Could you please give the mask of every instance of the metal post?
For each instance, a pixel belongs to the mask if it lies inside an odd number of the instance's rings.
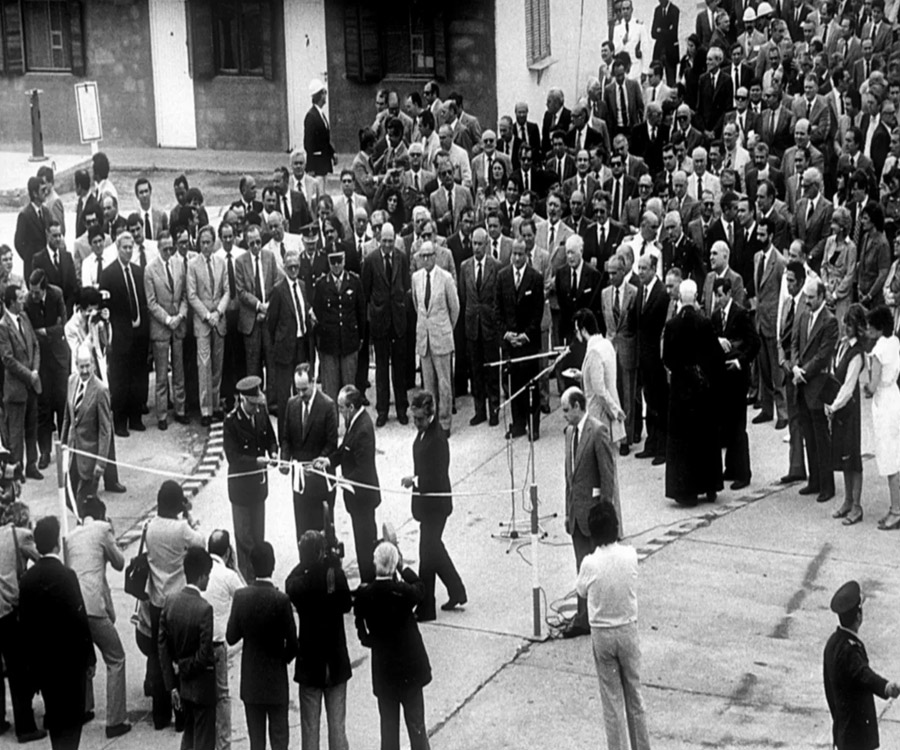
[[[532,482],[530,489],[531,513],[531,535],[532,569],[533,617],[533,630],[535,638],[541,638],[541,596],[539,576],[539,555],[540,543],[538,497],[538,491],[536,483]]]
[[[43,91],[38,89],[32,89],[25,92],[30,100],[31,128],[32,132],[32,154],[28,160],[33,162],[40,161],[45,161],[47,158],[44,153],[40,105],[39,96]]]
[[[56,456],[58,488],[59,517],[61,528],[61,533],[64,539],[68,534],[68,507],[66,497],[66,481],[64,464],[65,458],[68,451],[57,438],[54,442]]]

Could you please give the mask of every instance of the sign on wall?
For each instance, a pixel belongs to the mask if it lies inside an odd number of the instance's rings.
[[[76,106],[81,143],[87,143],[96,142],[102,140],[102,125],[100,112],[98,88],[96,82],[83,82],[75,85]]]

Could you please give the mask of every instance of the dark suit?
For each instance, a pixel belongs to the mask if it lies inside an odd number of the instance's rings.
[[[601,272],[587,263],[583,262],[578,277],[578,288],[572,289],[572,268],[566,265],[558,270],[555,277],[555,286],[557,298],[559,302],[559,341],[574,344],[574,330],[573,319],[577,311],[583,308],[591,310],[599,320],[600,313]],[[580,345],[581,355],[574,358],[579,362],[583,358],[584,346]]]
[[[0,359],[4,367],[3,390],[3,401],[8,447],[15,461],[34,465],[37,459],[37,403],[42,389],[40,379],[36,385],[31,380],[33,371],[40,371],[40,351],[36,336],[24,311],[18,316],[21,327],[21,332],[7,309],[0,320]]]
[[[14,241],[15,249],[23,261],[24,267],[23,276],[27,284],[32,270],[33,260],[36,255],[47,248],[47,231],[52,218],[50,211],[46,206],[41,205],[38,212],[30,202],[20,210],[18,214]]]
[[[297,636],[290,599],[267,581],[257,581],[253,585],[238,590],[235,594],[227,627],[226,640],[230,646],[242,641],[240,698],[244,702],[251,747],[265,747],[267,722],[273,748],[286,747],[289,739],[288,716],[289,699],[287,665],[297,654]]]
[[[834,481],[831,454],[831,440],[821,392],[828,377],[828,369],[832,361],[838,338],[838,324],[836,318],[825,306],[819,312],[812,330],[809,332],[809,322],[813,313],[809,308],[803,311],[795,328],[792,342],[791,363],[800,367],[805,373],[805,382],[797,385],[797,395],[800,424],[803,432],[809,468],[809,487],[825,496],[834,495]]]
[[[637,194],[637,180],[629,175],[625,174],[621,177],[620,189],[621,197],[616,196],[617,179],[612,178],[604,182],[603,189],[610,194],[611,200],[609,215],[612,220],[619,222],[624,222],[624,208],[626,201],[633,197]],[[617,197],[619,198],[620,206],[617,206],[616,201]]]
[[[78,281],[72,256],[66,249],[59,252],[59,266],[55,265],[52,259],[50,250],[46,250],[37,254],[33,260],[33,269],[39,268],[45,271],[48,283],[60,289],[64,298],[67,320],[73,312],[74,298],[80,286]]]
[[[273,344],[272,351],[273,376],[275,397],[278,411],[278,435],[282,436],[285,409],[287,402],[291,395],[293,384],[293,375],[296,365],[311,360],[310,345],[313,334],[310,316],[311,301],[303,281],[297,278],[298,295],[302,309],[302,324],[305,328],[298,337],[296,309],[293,292],[293,283],[287,277],[277,283],[273,289],[266,315],[266,324]]]
[[[30,295],[25,304],[25,311],[36,333],[41,353],[40,375],[42,391],[38,399],[38,446],[41,455],[49,457],[54,429],[61,433],[66,401],[67,384],[70,371],[70,353],[63,329],[67,321],[66,309],[61,290],[57,286],[47,285],[44,302],[34,302]],[[36,332],[44,328],[43,336]]]
[[[704,254],[691,238],[682,232],[681,238],[674,242],[668,237],[663,243],[662,249],[663,273],[665,274],[675,266],[682,271],[683,277],[693,279],[700,288],[706,275],[706,267],[703,258]]]
[[[750,369],[759,349],[759,339],[748,312],[733,300],[728,311],[727,319],[723,319],[723,312],[719,308],[713,313],[712,322],[717,337],[728,339],[732,346],[731,351],[725,353],[725,377],[722,389],[722,399],[719,407],[722,445],[725,449],[725,467],[723,478],[741,482],[749,482],[751,478],[749,444],[746,428],[746,396],[750,380]]]
[[[606,285],[607,278],[606,265],[607,260],[614,255],[625,236],[625,227],[616,221],[610,219],[608,230],[595,222],[589,225],[584,234],[584,258],[602,274],[601,287]]]
[[[109,352],[109,381],[112,410],[117,429],[140,423],[142,408],[148,397],[149,312],[147,305],[142,269],[134,263],[129,264],[137,301],[137,311],[132,311],[132,301],[121,262],[116,260],[103,270],[100,279],[100,288],[109,291],[110,297],[108,305],[113,334]],[[134,325],[134,316],[139,318],[138,326]]]
[[[361,279],[354,273],[346,270],[341,277],[339,288],[332,274],[320,279],[316,285],[313,297],[313,306],[317,321],[316,341],[320,362],[319,369],[323,391],[335,401],[341,386],[355,384],[357,377],[358,354],[366,320],[366,308]]]
[[[465,395],[468,391],[468,383],[470,375],[470,363],[466,353],[466,338],[461,303],[459,316],[454,329],[453,385],[454,397]],[[455,279],[460,280],[461,267],[464,261],[473,255],[471,237],[463,239],[458,232],[447,239],[447,247],[452,251],[456,274]]]
[[[312,106],[305,116],[304,123],[304,147],[307,158],[307,172],[318,177],[332,173],[333,159],[335,152],[331,139],[330,124],[327,125],[316,107]]]
[[[439,577],[446,587],[450,600],[465,602],[467,598],[465,587],[442,540],[442,536],[447,520],[453,509],[449,474],[450,454],[448,441],[436,415],[425,429],[416,436],[413,443],[413,473],[418,478],[413,490],[411,505],[413,518],[420,522],[419,561],[419,572],[425,587],[425,595],[417,610],[420,618],[433,618],[435,614],[435,577]],[[444,493],[440,496],[421,497],[429,493]]]
[[[834,205],[820,194],[817,199],[815,208],[808,222],[807,217],[809,198],[803,198],[798,201],[793,220],[793,233],[795,237],[803,241],[806,247],[810,266],[817,272],[821,265],[825,244],[830,233],[830,228]]]
[[[648,297],[644,286],[639,287],[635,303],[638,335],[639,389],[636,395],[636,404],[630,408],[641,409],[641,390],[647,403],[647,438],[643,451],[653,453],[655,457],[665,457],[666,451],[667,387],[661,352],[661,339],[666,320],[669,299],[661,282],[657,279],[653,283]]]
[[[759,182],[759,170],[754,166],[748,166],[745,172],[745,191],[751,203],[755,205]],[[768,169],[768,178],[775,187],[776,197],[783,200],[785,196],[785,182],[783,173],[779,170],[770,166]]]
[[[495,312],[495,317],[502,344],[502,355],[504,359],[516,358],[538,353],[541,345],[541,324],[544,308],[544,284],[542,275],[531,266],[525,266],[518,291],[515,286],[514,266],[508,265],[499,272]],[[529,413],[529,402],[532,432],[535,436],[539,435],[539,420],[540,398],[535,383],[530,389],[525,391],[513,400],[511,405],[513,433],[525,434]],[[540,371],[537,359],[510,365],[504,372],[504,384],[508,386],[510,395],[516,393]],[[507,332],[526,334],[528,342],[515,347],[502,339]]]
[[[199,589],[189,586],[168,598],[160,618],[158,647],[166,692],[178,688],[184,713],[184,735],[181,747],[197,750],[214,750],[216,738],[216,678],[213,645],[213,606],[201,596]],[[178,675],[174,672],[173,663],[178,664]]]
[[[502,267],[500,262],[487,255],[483,258],[480,282],[477,274],[478,262],[474,257],[464,261],[461,268],[459,290],[461,313],[459,326],[462,330],[471,374],[473,402],[476,416],[486,417],[486,405],[492,417],[499,411],[499,372],[485,365],[497,360],[499,352],[499,334],[496,315],[496,299],[499,287],[498,280]]]
[[[520,125],[516,122],[513,123],[513,128],[514,134],[512,152],[512,162],[514,170],[518,170],[520,166],[519,157],[519,150],[520,146],[526,143],[532,147],[534,164],[542,164],[543,156],[541,149],[541,135],[540,130],[537,124],[530,121],[526,121],[525,126],[525,136],[524,141],[520,133]]]
[[[571,111],[564,106],[557,113],[558,117],[555,125],[553,125],[554,116],[548,110],[544,114],[541,129],[541,152],[545,155],[549,153],[551,148],[551,135],[554,130],[561,130],[564,134],[568,131],[571,125]]]
[[[730,76],[720,71],[714,88],[712,78],[708,71],[700,76],[699,85],[698,115],[703,129],[714,132],[716,136],[721,137],[724,116],[733,106],[734,87]]]
[[[626,78],[623,83],[626,106],[626,113],[622,115],[623,125],[619,125],[620,109],[620,90],[617,82],[613,81],[607,85],[603,95],[603,100],[606,105],[608,114],[607,122],[611,139],[620,133],[627,134],[644,119],[644,102],[640,84],[632,79]]]
[[[672,2],[666,2],[664,6],[657,5],[654,11],[651,28],[651,37],[655,41],[652,59],[662,62],[665,69],[667,86],[675,86],[675,80],[676,68],[680,58],[679,53],[678,30],[680,11]]]
[[[576,172],[574,157],[566,153],[561,157],[554,156],[547,159],[545,165],[545,171],[551,175],[551,180],[557,182],[562,186],[565,181],[575,176]]]
[[[879,735],[873,694],[887,701],[887,680],[870,669],[865,646],[856,634],[839,626],[828,640],[824,652],[824,685],[826,697],[833,720],[833,742],[837,750],[873,750],[879,747]]]
[[[364,263],[362,276],[363,290],[367,302],[369,333],[374,346],[376,365],[376,410],[379,416],[387,416],[390,402],[390,386],[393,385],[396,413],[405,416],[408,406],[407,393],[406,364],[407,303],[410,298],[411,280],[407,256],[393,248],[391,255],[391,279],[387,278],[383,252],[380,248],[368,255]]]
[[[640,154],[646,163],[650,173],[655,175],[663,169],[663,160],[662,156],[663,146],[669,142],[670,128],[662,123],[656,126],[656,138],[651,141],[649,124],[645,122],[638,125],[632,129],[629,148],[636,154]]]
[[[49,731],[53,747],[63,750],[78,749],[83,719],[88,671],[97,663],[78,576],[57,558],[46,556],[36,562],[22,577],[19,583],[19,624],[23,640],[19,645],[24,655],[33,688],[41,692],[45,706],[44,726]]]
[[[316,391],[311,405],[307,405],[307,419],[302,421],[303,398],[297,394],[288,401],[281,441],[281,457],[283,461],[292,460],[306,462],[332,455],[337,448],[337,411],[334,401],[321,391]],[[333,511],[335,496],[333,489],[329,491],[324,477],[310,473],[305,475],[301,493],[294,491],[293,496],[296,538],[298,543],[303,532],[310,530],[322,531],[325,527],[325,517],[323,503],[328,503],[329,509]]]
[[[235,531],[235,544],[240,572],[248,582],[255,579],[249,559],[250,552],[254,545],[263,541],[265,528],[265,501],[268,495],[268,484],[267,469],[257,467],[257,457],[278,454],[278,445],[268,416],[263,409],[252,417],[248,416],[239,404],[226,416],[223,427],[223,444],[228,466],[228,496],[232,507],[233,527]]]

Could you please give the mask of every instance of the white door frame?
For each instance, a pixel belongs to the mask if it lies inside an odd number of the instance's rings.
[[[327,82],[327,67],[325,13],[325,0],[283,0],[284,19],[286,91],[289,131],[289,142],[292,149],[303,149],[303,124],[306,113],[311,105],[308,90],[309,82],[315,77]]]
[[[158,147],[197,148],[194,84],[190,74],[188,47],[188,33],[186,0],[149,0],[149,11],[156,138]]]

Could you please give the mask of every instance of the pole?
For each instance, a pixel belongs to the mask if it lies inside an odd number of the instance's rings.
[[[539,552],[540,546],[538,502],[538,492],[536,483],[532,482],[530,489],[531,511],[531,539],[532,561],[532,587],[533,609],[533,630],[535,638],[541,638],[541,598],[539,574]]]
[[[29,158],[29,161],[45,161],[47,158],[44,153],[40,104],[39,95],[43,91],[38,89],[32,89],[25,92],[29,96],[30,104],[31,125],[32,137],[32,154]]]
[[[68,507],[66,499],[66,492],[65,461],[68,455],[68,449],[62,445],[58,438],[54,440],[57,468],[58,490],[59,518],[61,527],[61,531],[63,538],[68,537]]]

